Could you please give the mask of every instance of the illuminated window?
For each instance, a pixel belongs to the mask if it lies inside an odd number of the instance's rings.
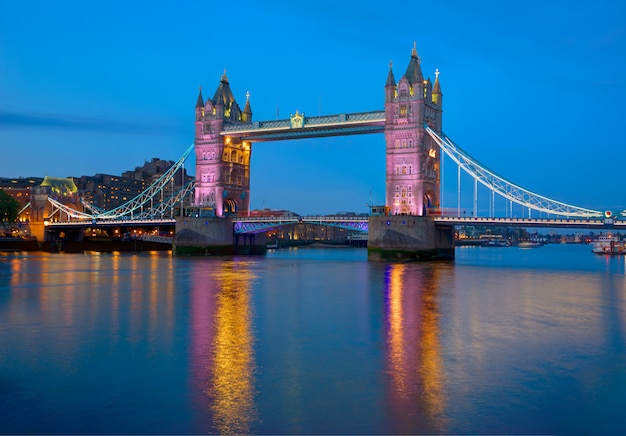
[[[407,112],[407,106],[408,105],[404,104],[400,106],[400,115],[405,116],[406,116]]]

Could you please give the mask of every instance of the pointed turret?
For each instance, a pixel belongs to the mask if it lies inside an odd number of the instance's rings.
[[[211,102],[216,106],[221,103],[226,108],[230,108],[232,104],[235,100],[229,86],[229,82],[226,73],[225,69],[217,89]]]
[[[432,93],[432,101],[433,103],[441,105],[442,101],[442,97],[443,95],[441,91],[440,83],[438,78],[440,73],[438,69],[436,69],[435,74],[436,77]]]
[[[250,94],[248,91],[246,94],[246,101],[242,117],[242,121],[247,122],[251,122],[252,120],[252,113],[250,104],[249,100]]]
[[[404,75],[408,81],[410,85],[418,84],[422,84],[424,79],[422,73],[420,64],[420,60],[417,53],[415,42],[412,50],[411,59]]]
[[[385,87],[386,86],[396,86],[396,82],[393,74],[392,67],[392,62],[390,62],[389,65],[389,71],[386,83]]]
[[[199,94],[197,99],[196,108],[200,108],[204,107],[204,102],[202,94],[202,88],[200,85],[199,90]]]
[[[386,101],[393,101],[396,91],[396,84],[392,69],[392,62],[390,62],[389,65],[389,71],[385,87],[385,91]]]
[[[204,107],[204,103],[202,95],[202,88],[200,85],[199,90],[199,92],[196,105],[195,108],[196,118],[196,122],[199,122],[201,119],[205,114]],[[199,128],[199,125],[197,125],[197,128]]]

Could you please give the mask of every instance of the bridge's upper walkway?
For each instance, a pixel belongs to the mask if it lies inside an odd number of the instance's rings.
[[[331,136],[376,133],[384,133],[385,111],[366,112],[309,117],[297,113],[289,119],[253,122],[249,124],[226,124],[220,134],[224,136],[233,136],[256,142]]]

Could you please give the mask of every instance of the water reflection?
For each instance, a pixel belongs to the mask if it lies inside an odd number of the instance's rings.
[[[444,425],[443,417],[445,401],[440,339],[438,292],[437,286],[439,270],[436,265],[418,264],[391,264],[386,267],[385,276],[386,328],[387,355],[386,364],[389,375],[388,404],[394,427],[393,433],[411,433],[416,428],[429,428],[436,432],[442,430]]]
[[[194,365],[197,379],[201,382],[213,415],[213,425],[219,434],[250,434],[252,423],[256,415],[254,399],[254,372],[255,368],[253,348],[252,319],[250,304],[250,290],[254,276],[251,267],[254,262],[236,259],[221,261],[198,261],[194,266],[192,272],[192,317]]]

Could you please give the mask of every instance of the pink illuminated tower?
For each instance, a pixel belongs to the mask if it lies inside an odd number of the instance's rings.
[[[251,143],[220,135],[225,122],[232,124],[251,124],[252,114],[249,101],[249,93],[246,97],[246,104],[242,112],[230,89],[228,79],[225,71],[213,97],[204,102],[201,89],[196,104],[195,139],[196,169],[195,205],[215,211],[215,215],[219,217],[238,212],[247,214],[249,210]]]
[[[391,66],[389,71],[385,88],[385,117],[386,161],[386,204],[390,209],[390,214],[426,215],[429,208],[439,208],[440,176],[440,150],[424,129],[424,123],[440,135],[442,128],[442,95],[438,78],[439,72],[435,72],[436,77],[434,87],[429,79],[424,79],[421,71],[420,60],[414,46],[409,64],[400,81],[396,83]]]

